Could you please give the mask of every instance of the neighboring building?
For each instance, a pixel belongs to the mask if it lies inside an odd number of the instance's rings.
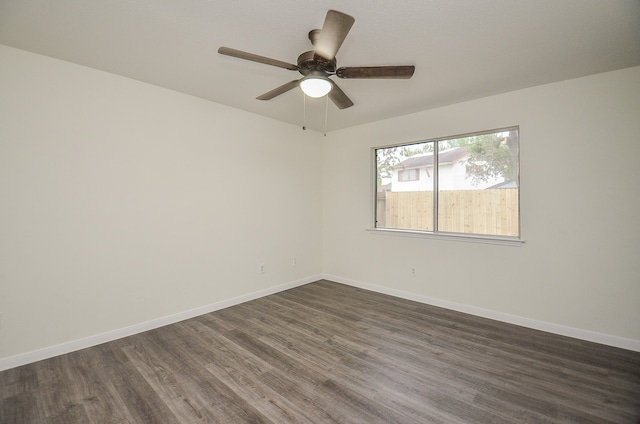
[[[466,166],[466,159],[469,155],[465,147],[461,147],[439,152],[439,190],[472,190],[483,189],[498,185],[505,182],[504,178],[490,178],[487,182],[483,181],[476,183],[467,175]],[[395,192],[406,191],[433,191],[434,161],[433,153],[411,156],[398,164],[393,169],[391,185],[391,191]]]
[[[381,193],[382,192],[392,191],[392,186],[391,182],[380,185],[378,185],[377,188],[377,192]]]

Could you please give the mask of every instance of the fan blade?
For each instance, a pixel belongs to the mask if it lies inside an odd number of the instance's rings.
[[[333,10],[328,10],[323,26],[319,34],[314,48],[315,54],[328,61],[333,60],[337,52],[345,39],[355,20],[352,16]]]
[[[411,65],[412,66],[385,66],[363,67],[343,67],[336,70],[336,75],[340,78],[358,78],[399,79],[407,79],[411,78],[415,70],[415,66]]]
[[[285,62],[250,53],[226,47],[221,47],[218,49],[218,53],[229,56],[252,61],[296,71],[300,68],[296,65]]]
[[[266,93],[265,93],[255,99],[262,100],[269,100],[290,90],[298,86],[299,84],[299,80],[293,80],[278,87]]]
[[[348,108],[354,105],[354,104],[347,96],[339,87],[339,86],[332,81],[332,88],[328,95],[332,101],[339,109],[343,109]]]

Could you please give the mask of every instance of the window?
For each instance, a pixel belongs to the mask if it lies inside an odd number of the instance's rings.
[[[419,170],[417,169],[410,169],[406,170],[400,170],[398,176],[398,181],[406,182],[407,181],[415,181],[419,179]]]
[[[375,227],[381,229],[390,229],[447,235],[468,235],[476,237],[520,239],[519,194],[519,139],[517,126],[488,132],[484,132],[449,138],[431,140],[375,149],[376,172]]]

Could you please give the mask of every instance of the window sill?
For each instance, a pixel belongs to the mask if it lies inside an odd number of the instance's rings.
[[[369,228],[366,230],[372,234],[420,238],[442,240],[465,242],[500,245],[521,247],[520,246],[526,242],[520,238],[474,235],[447,233],[436,233],[421,231],[396,229],[376,228]]]

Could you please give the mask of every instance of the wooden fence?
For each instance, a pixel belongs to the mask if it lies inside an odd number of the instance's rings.
[[[518,189],[488,189],[486,190],[472,190],[440,191],[438,199],[438,231],[459,233],[510,236],[518,236],[519,230],[519,218]],[[377,227],[433,231],[433,192],[425,191],[413,192],[384,192],[378,193],[377,202]]]

